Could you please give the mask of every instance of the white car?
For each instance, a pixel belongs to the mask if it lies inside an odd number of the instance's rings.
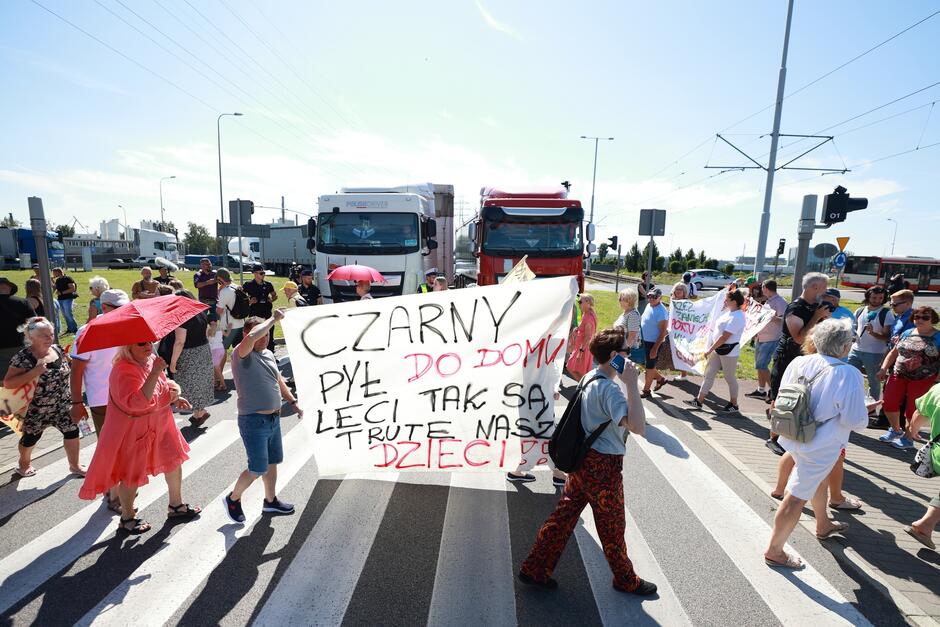
[[[700,290],[708,288],[721,289],[726,286],[735,281],[735,278],[717,270],[707,269],[693,269],[688,271],[692,273],[691,283],[695,285],[696,289]]]

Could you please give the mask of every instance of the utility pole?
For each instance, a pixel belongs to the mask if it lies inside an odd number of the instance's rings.
[[[894,231],[891,246],[891,255],[893,256],[895,253],[895,244],[897,232],[898,224],[897,220],[890,218],[886,220],[894,223]]]
[[[36,261],[39,265],[39,270],[43,300],[47,305],[47,316],[53,320],[55,340],[57,343],[60,329],[59,316],[55,314],[50,268],[48,253],[47,230],[47,225],[44,215],[42,199],[37,197],[28,197],[28,204],[31,226],[37,253]]]
[[[782,110],[786,78],[786,66],[794,0],[789,0],[788,7],[781,65],[779,74],[770,152],[765,185],[765,191],[757,249],[755,256],[754,275],[759,278],[763,267],[768,236],[770,217],[770,207],[772,196]]]
[[[599,140],[605,140],[612,141],[614,137],[581,136],[581,139],[593,139],[595,144],[594,159],[592,182],[592,188],[589,220],[589,224],[593,224],[594,212],[594,204],[596,181],[596,176],[598,149]],[[589,252],[587,259],[586,269],[589,274],[591,267],[591,253]],[[588,244],[592,243],[589,239]]]
[[[617,264],[615,270],[615,293],[619,293],[619,273],[620,269],[621,249],[621,244],[618,243],[617,250]]]
[[[281,199],[281,223],[282,225],[286,223],[285,218],[285,198],[282,194]]]
[[[802,292],[802,280],[806,271],[809,248],[814,232],[816,228],[828,228],[828,226],[820,227],[816,226],[817,195],[805,195],[803,201],[801,215],[798,225],[798,246],[791,295],[791,299],[796,300]]]

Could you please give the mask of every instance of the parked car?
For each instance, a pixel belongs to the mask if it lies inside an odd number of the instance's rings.
[[[720,289],[735,281],[735,278],[717,270],[707,269],[693,269],[688,271],[692,273],[691,283],[694,284],[697,290],[707,289],[711,288],[716,289]]]
[[[132,260],[126,260],[119,258],[115,258],[108,261],[107,269],[111,270],[122,269],[132,269],[137,267]]]

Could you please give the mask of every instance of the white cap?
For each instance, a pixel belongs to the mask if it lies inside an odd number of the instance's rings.
[[[435,267],[431,267],[425,271],[425,276],[427,276],[433,274],[438,274],[438,269]]]
[[[123,290],[117,289],[110,289],[103,292],[100,297],[101,303],[104,305],[108,305],[114,307],[119,307],[127,304],[130,302],[127,294]]]

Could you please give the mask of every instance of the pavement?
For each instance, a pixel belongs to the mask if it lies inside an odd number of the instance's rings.
[[[59,625],[283,625],[288,624],[685,625],[874,625],[937,624],[938,554],[917,549],[899,527],[920,516],[933,486],[908,472],[905,454],[871,441],[877,433],[865,434],[850,446],[845,491],[865,501],[864,513],[835,515],[853,523],[846,538],[819,542],[806,525],[795,530],[790,545],[810,566],[793,574],[766,567],[762,559],[777,503],[766,494],[778,460],[762,444],[766,431],[759,402],[743,401],[741,418],[686,412],[678,405],[696,389],[695,380],[667,386],[646,405],[647,438],[630,437],[623,471],[628,547],[638,574],[660,585],[656,597],[642,599],[615,592],[588,507],[554,573],[561,587],[556,592],[529,588],[515,582],[514,574],[559,495],[546,469],[535,470],[536,483],[510,485],[500,473],[382,473],[329,477],[318,475],[310,444],[314,422],[284,415],[285,462],[279,467],[279,497],[298,506],[294,516],[261,516],[259,481],[244,496],[248,524],[232,525],[219,503],[246,462],[235,422],[234,392],[219,393],[209,422],[199,430],[178,419],[192,450],[184,469],[183,499],[204,508],[201,518],[186,525],[165,522],[166,485],[159,477],[140,489],[140,515],[155,526],[140,538],[115,535],[116,519],[100,503],[78,500],[79,480],[69,477],[61,447],[37,458],[37,476],[22,480],[0,473],[0,624]],[[83,438],[82,461],[89,461],[96,438]]]

